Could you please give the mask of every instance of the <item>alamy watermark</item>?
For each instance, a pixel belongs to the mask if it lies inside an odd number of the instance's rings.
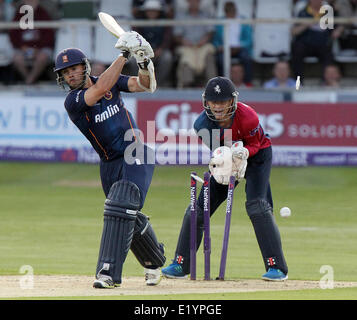
[[[324,30],[329,29],[334,29],[334,10],[332,6],[328,5],[324,5],[320,7],[320,14],[324,14],[320,19],[320,28]]]
[[[210,149],[214,150],[223,144],[229,146],[232,144],[232,130],[228,129],[224,130],[216,129],[209,130],[205,128],[201,129],[197,132],[192,129],[179,129],[178,134],[175,131],[168,128],[156,131],[155,121],[148,121],[146,135],[139,129],[131,129],[127,130],[124,136],[124,141],[129,143],[125,149],[124,156],[125,162],[130,165],[135,163],[140,164],[200,164],[199,157],[204,154],[204,145]],[[146,141],[146,145],[150,145],[149,152],[142,142]],[[207,157],[210,158],[210,153]]]
[[[19,10],[20,13],[24,14],[21,18],[19,22],[19,25],[22,30],[30,29],[34,29],[34,10],[32,6],[28,5],[22,5]]]
[[[321,278],[319,284],[320,288],[323,289],[333,289],[334,287],[334,270],[332,266],[328,265],[322,265],[319,270],[320,274],[324,274]]]
[[[21,276],[19,281],[19,285],[21,289],[26,290],[33,289],[34,287],[34,270],[32,266],[30,265],[22,265],[19,270],[19,273],[24,275],[22,276]]]

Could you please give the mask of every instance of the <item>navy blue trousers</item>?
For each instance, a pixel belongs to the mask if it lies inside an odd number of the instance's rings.
[[[129,164],[125,161],[124,157],[120,157],[111,161],[100,161],[100,174],[102,185],[103,190],[106,197],[107,197],[111,187],[116,181],[122,180],[127,180],[132,182],[136,184],[140,191],[141,201],[141,205],[139,211],[144,205],[145,199],[150,186],[154,170],[155,164],[148,164],[143,161],[139,164],[135,162],[133,164]],[[145,154],[152,151],[151,149],[145,146]]]

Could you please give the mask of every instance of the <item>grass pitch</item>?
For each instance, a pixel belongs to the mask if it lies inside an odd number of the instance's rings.
[[[7,163],[1,162],[0,167],[0,194],[1,212],[0,235],[0,275],[18,275],[23,265],[30,265],[36,274],[94,275],[98,254],[102,228],[104,195],[100,186],[99,169],[96,165],[73,164]],[[357,239],[357,206],[355,199],[357,192],[357,168],[324,167],[286,168],[273,167],[271,179],[276,220],[280,230],[284,250],[289,268],[289,279],[304,280],[318,280],[327,275],[323,266],[328,266],[335,281],[357,281],[356,269],[357,263],[356,247]],[[160,167],[156,169],[143,212],[151,217],[151,221],[160,241],[165,243],[168,264],[173,257],[184,211],[189,202],[189,174],[193,169],[201,176],[207,167],[170,166]],[[252,226],[244,208],[244,181],[235,191],[226,275],[227,279],[259,279],[264,272],[263,264]],[[214,278],[218,273],[224,226],[224,208],[223,204],[214,215],[211,222],[212,254],[211,273]],[[306,292],[306,299],[357,298],[356,289],[337,289],[317,295],[317,291]],[[142,268],[130,252],[123,269],[126,276],[142,276]],[[282,206],[289,206],[293,212],[290,218],[280,218],[279,211]],[[198,277],[203,276],[203,255],[201,247],[198,254]],[[305,293],[291,293],[279,294],[282,299],[292,297],[303,299]],[[264,293],[252,293],[245,298],[264,299]],[[230,299],[241,299],[242,295],[229,294],[224,297]]]

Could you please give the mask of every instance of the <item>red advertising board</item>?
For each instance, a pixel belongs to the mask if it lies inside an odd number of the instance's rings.
[[[357,147],[357,104],[349,104],[345,103],[335,104],[307,103],[294,103],[290,102],[276,103],[272,103],[250,102],[249,105],[255,109],[259,115],[262,127],[270,134],[274,146],[334,146]],[[137,123],[144,135],[145,141],[152,142],[153,137],[160,132],[164,135],[178,135],[180,129],[191,129],[195,120],[203,109],[201,101],[170,100],[152,100],[146,101],[138,100],[137,105]],[[150,136],[151,141],[148,141],[147,136]],[[154,128],[149,126],[154,124]]]

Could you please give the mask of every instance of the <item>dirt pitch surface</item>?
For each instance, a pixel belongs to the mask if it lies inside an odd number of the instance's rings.
[[[277,290],[296,290],[320,288],[319,281],[288,280],[284,282],[268,282],[261,280],[242,280],[208,281],[198,280],[194,281],[183,279],[163,279],[158,286],[146,286],[145,282],[143,277],[130,277],[124,278],[121,287],[113,289],[92,289],[93,277],[87,276],[41,275],[36,275],[31,279],[26,279],[22,276],[0,276],[0,298],[56,297],[95,296],[115,296],[162,295],[165,300],[165,295],[188,294],[242,292],[247,292]],[[334,282],[334,288],[347,287],[357,287],[357,282]]]

